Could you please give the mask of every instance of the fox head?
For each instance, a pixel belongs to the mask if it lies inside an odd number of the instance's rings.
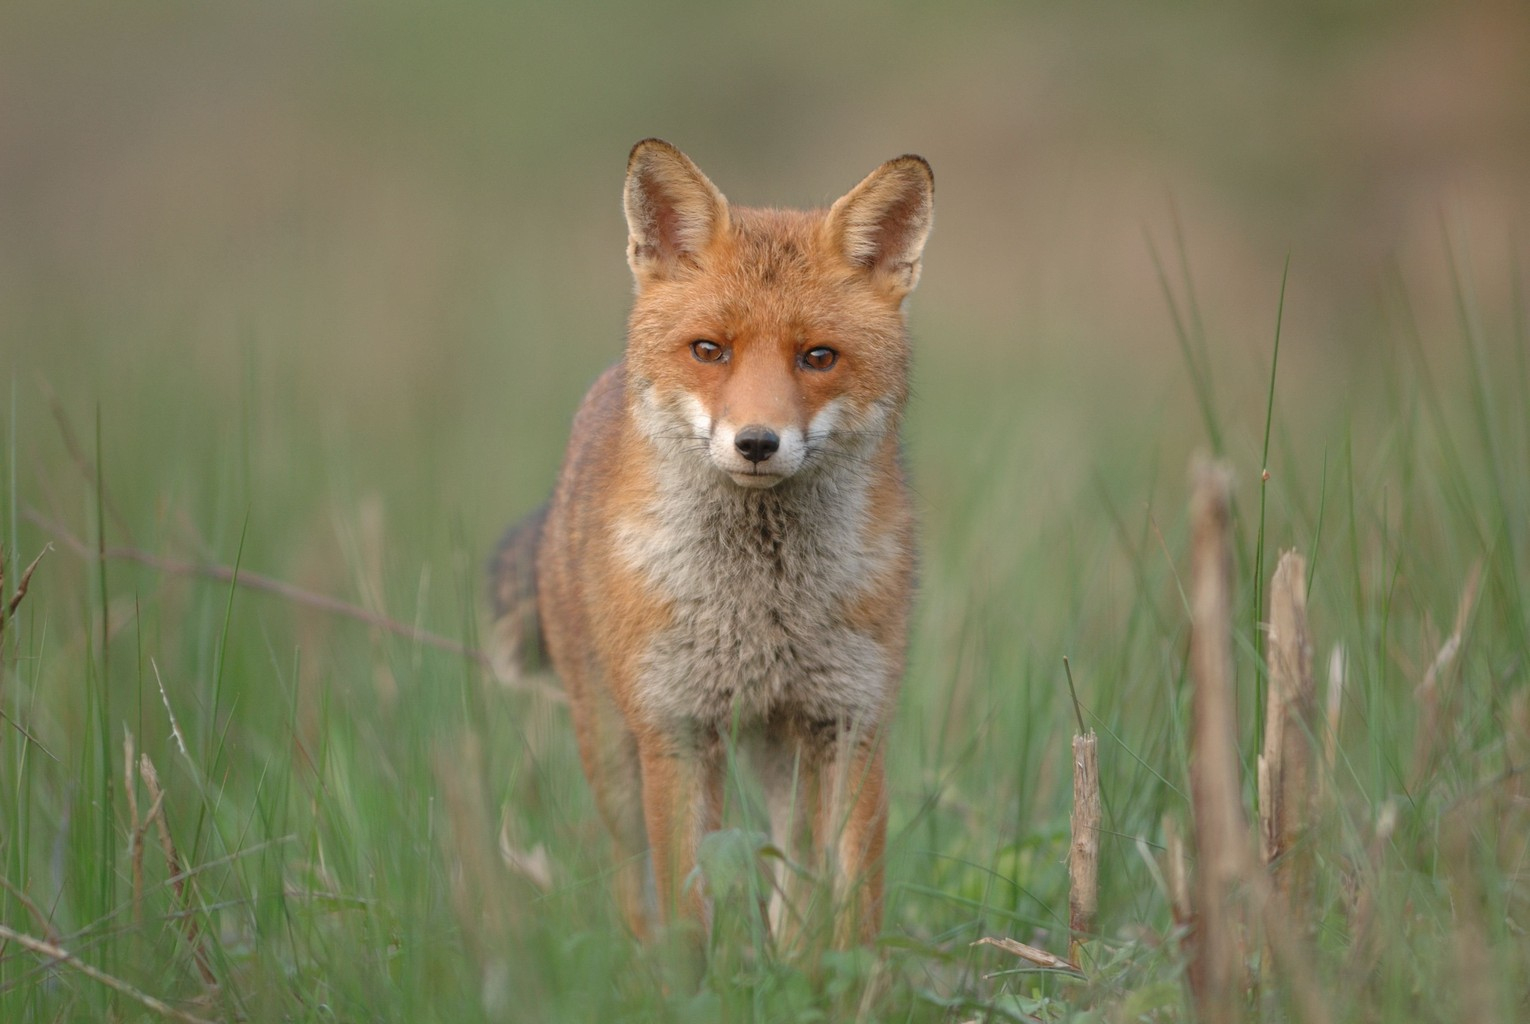
[[[627,371],[638,427],[660,449],[741,487],[769,488],[828,464],[862,461],[897,431],[908,388],[909,355],[902,303],[918,282],[923,248],[932,220],[933,175],[925,160],[907,155],[883,164],[825,211],[735,208],[683,152],[653,138],[637,144],[629,158],[624,197],[629,234],[628,257],[637,289],[628,329]]]

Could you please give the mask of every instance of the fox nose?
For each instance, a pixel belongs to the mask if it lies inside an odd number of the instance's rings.
[[[760,425],[751,425],[740,428],[735,437],[735,447],[749,461],[757,464],[768,459],[780,448],[780,438],[776,433],[767,427]]]

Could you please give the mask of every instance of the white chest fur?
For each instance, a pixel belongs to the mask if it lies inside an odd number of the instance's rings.
[[[784,716],[814,722],[876,719],[887,707],[899,666],[875,640],[847,623],[845,611],[896,556],[895,539],[870,522],[865,482],[857,475],[821,474],[766,490],[745,490],[709,471],[682,471],[669,478],[646,514],[622,523],[619,539],[628,564],[640,571],[674,610],[674,624],[654,639],[641,657],[638,688],[657,725],[666,728],[756,726]]]

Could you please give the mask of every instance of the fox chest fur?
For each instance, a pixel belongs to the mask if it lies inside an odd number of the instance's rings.
[[[669,731],[693,724],[710,728],[753,727],[785,719],[808,724],[879,720],[889,711],[903,655],[854,614],[888,576],[907,574],[909,557],[900,514],[894,523],[878,523],[868,483],[855,473],[822,474],[767,490],[746,490],[678,467],[661,476],[660,489],[646,508],[617,522],[617,547],[623,562],[668,610],[667,622],[642,643],[633,682],[636,701],[652,724]],[[902,619],[906,607],[882,611]]]

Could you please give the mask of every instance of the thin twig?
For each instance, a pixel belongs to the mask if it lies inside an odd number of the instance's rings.
[[[1086,726],[1077,694],[1071,669],[1069,658],[1064,654],[1063,659],[1064,668],[1079,729],[1079,736],[1089,731]]]
[[[48,400],[51,411],[59,427],[63,442],[68,453],[86,484],[95,490],[101,479],[97,465],[86,455],[60,400],[47,382],[39,380],[39,386]],[[132,533],[125,518],[102,487],[99,498],[120,532],[132,542]]]
[[[147,1009],[162,1016],[192,1024],[213,1024],[213,1022],[178,1009],[140,990],[128,983],[98,969],[57,945],[14,930],[0,923],[0,937],[17,943],[35,954],[72,967],[88,977],[118,992],[139,1003]]]
[[[1049,952],[1007,937],[982,937],[970,945],[990,945],[1044,968],[1057,970],[1078,976],[1083,976],[1077,966],[1064,959]]]
[[[2,710],[0,710],[0,720],[8,724],[50,759],[56,763],[63,764],[62,760],[52,752],[39,740],[21,724],[13,719]]]

